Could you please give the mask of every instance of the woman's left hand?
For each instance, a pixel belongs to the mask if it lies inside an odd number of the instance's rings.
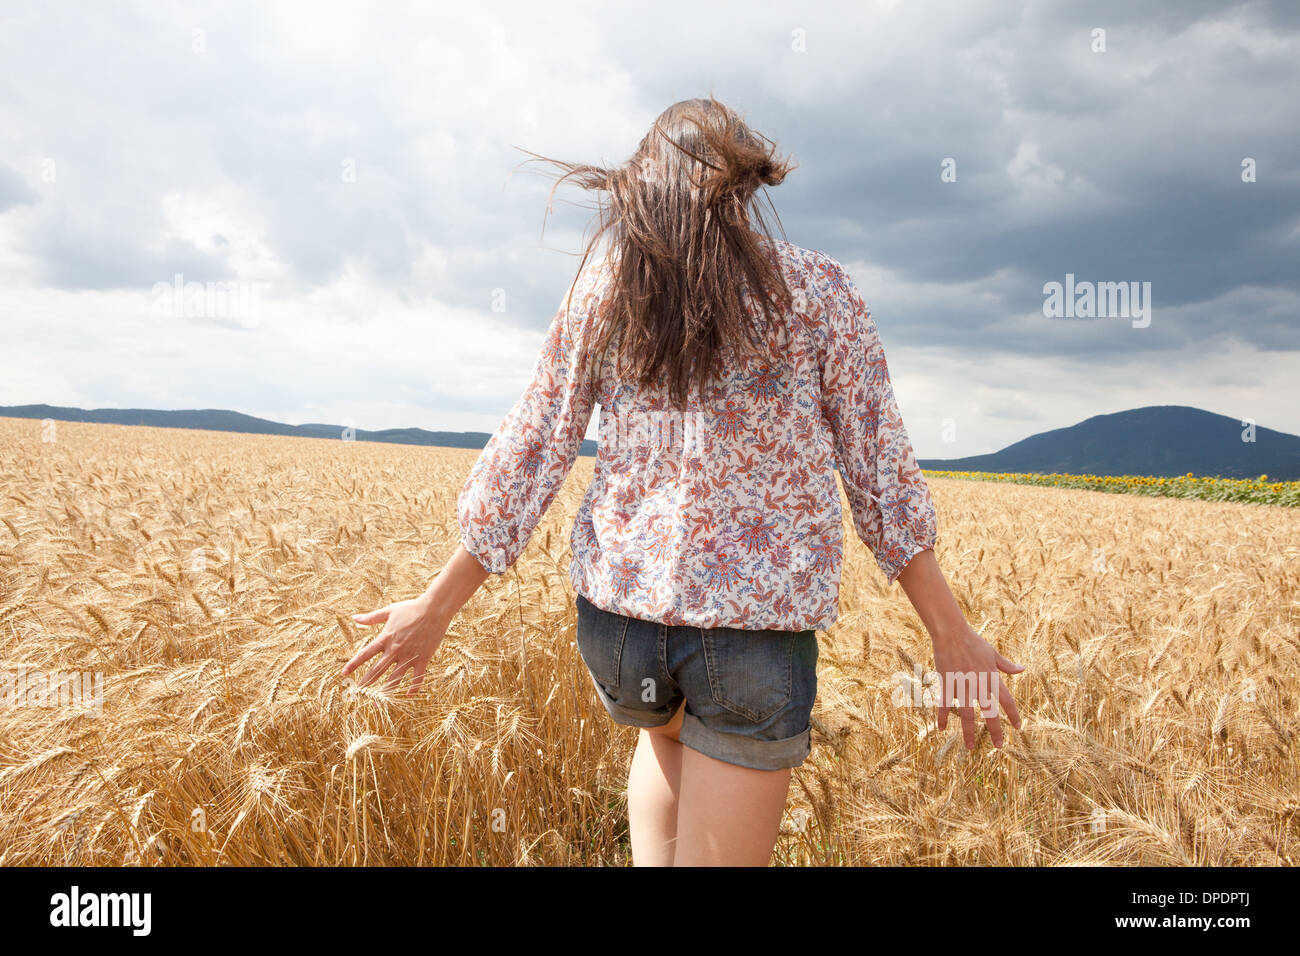
[[[397,668],[384,685],[384,690],[391,690],[397,687],[408,670],[413,671],[414,679],[406,695],[412,697],[421,686],[428,663],[440,644],[446,632],[447,622],[437,611],[428,592],[417,598],[401,601],[367,613],[353,615],[353,620],[360,625],[385,624],[383,631],[355,655],[343,668],[342,673],[345,677],[376,655],[382,652],[382,656],[356,684],[363,687],[375,683],[391,666]]]

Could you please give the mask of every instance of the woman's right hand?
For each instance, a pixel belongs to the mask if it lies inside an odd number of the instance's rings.
[[[1022,725],[1014,700],[998,672],[1014,674],[1025,669],[1001,656],[965,619],[938,565],[933,548],[926,548],[912,557],[897,578],[932,638],[936,669],[942,682],[940,703],[937,709],[938,728],[945,731],[949,710],[957,710],[962,721],[964,742],[968,750],[975,747],[974,703],[978,701],[995,747],[1003,747],[1004,735],[998,715],[999,702],[1017,731]]]
[[[964,742],[967,749],[975,749],[974,703],[978,703],[995,747],[1003,747],[1004,735],[998,713],[999,702],[1017,731],[1021,726],[1021,719],[1009,689],[998,673],[1016,674],[1024,671],[1024,666],[1011,662],[998,653],[969,623],[953,632],[933,636],[933,642],[936,670],[940,676],[942,696],[937,711],[938,730],[946,730],[949,711],[956,710],[961,718]]]

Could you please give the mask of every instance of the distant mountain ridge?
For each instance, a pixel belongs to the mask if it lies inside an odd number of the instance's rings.
[[[991,472],[1033,472],[1107,475],[1141,475],[1171,477],[1191,472],[1198,476],[1256,478],[1263,473],[1276,480],[1300,480],[1300,437],[1256,425],[1253,443],[1241,440],[1246,429],[1241,420],[1188,406],[1159,405],[1094,416],[1071,426],[1038,433],[990,454],[951,459],[925,459],[918,462],[922,469]]]
[[[1077,424],[1032,435],[995,453],[952,459],[921,459],[918,464],[925,470],[1174,476],[1190,472],[1200,476],[1255,478],[1264,473],[1274,480],[1300,480],[1300,437],[1256,425],[1254,442],[1243,442],[1241,420],[1188,406],[1151,406],[1094,416]],[[294,426],[226,410],[85,409],[38,404],[0,407],[0,417],[43,419],[340,439],[345,431],[342,425],[311,423]],[[354,429],[356,440],[459,448],[482,449],[491,433],[430,431],[416,427],[378,430]],[[596,442],[584,440],[580,455],[596,455]]]
[[[30,418],[110,424],[139,425],[259,434],[341,439],[346,428],[342,425],[311,423],[294,426],[223,409],[166,410],[144,409],[90,409],[34,404],[18,406],[0,406],[0,417]],[[377,430],[353,429],[355,440],[474,449],[482,449],[491,437],[491,433],[473,432],[432,431],[411,427]],[[595,456],[596,442],[585,439],[579,454]]]

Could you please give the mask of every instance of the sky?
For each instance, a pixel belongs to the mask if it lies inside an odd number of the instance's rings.
[[[882,336],[899,405],[919,458],[989,453],[1030,434],[1142,405],[1184,404],[1300,434],[1300,3],[1112,0],[1093,2],[812,3],[110,4],[0,1],[0,330],[6,356],[0,405],[230,409],[283,422],[493,432],[526,384],[544,332],[574,275],[596,197],[564,186],[548,208],[551,179],[523,152],[612,166],[628,159],[658,113],[677,100],[713,93],[776,143],[798,167],[767,194],[787,240],[837,258],[856,281]],[[1049,316],[1049,283],[1133,283],[1146,315]],[[191,282],[212,294],[200,307],[171,291]]]

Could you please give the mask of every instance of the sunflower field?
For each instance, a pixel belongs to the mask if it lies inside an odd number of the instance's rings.
[[[1189,499],[1252,503],[1292,507],[1300,507],[1300,481],[1273,481],[1265,474],[1253,479],[1240,479],[1195,475],[1190,472],[1178,477],[1132,476],[1083,475],[1051,473],[1003,473],[925,470],[925,476],[1046,486]]]

